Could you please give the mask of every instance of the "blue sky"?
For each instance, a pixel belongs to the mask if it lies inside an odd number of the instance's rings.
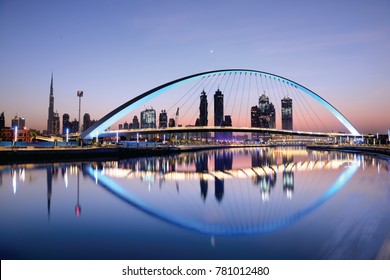
[[[54,71],[55,108],[59,114],[69,113],[73,119],[78,113],[77,89],[85,92],[82,110],[97,119],[133,97],[161,84],[180,77],[207,70],[230,68],[245,68],[266,71],[286,77],[310,88],[328,100],[353,122],[361,132],[386,132],[390,125],[388,110],[390,103],[390,81],[389,76],[390,54],[390,1],[246,1],[130,1],[114,0],[90,1],[0,0],[0,111],[5,111],[7,126],[16,113],[27,118],[27,126],[45,130],[47,116],[50,75]]]

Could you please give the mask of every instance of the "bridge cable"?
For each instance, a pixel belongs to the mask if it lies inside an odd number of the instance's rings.
[[[242,89],[242,96],[243,94],[245,91],[246,80],[247,76],[247,72],[245,72],[244,80]],[[244,100],[243,95],[242,98],[239,99],[241,99],[239,112],[239,116],[238,118],[240,122],[241,120],[241,113],[243,98]]]
[[[182,120],[190,110],[194,108],[194,103],[195,104],[198,100],[199,102],[198,96],[199,98],[199,92],[194,92],[193,96],[191,97],[195,97],[193,101],[191,103],[188,108],[184,113],[181,118]],[[206,89],[213,78],[214,78],[216,74],[209,76],[209,78],[208,83],[204,86],[203,90],[205,90],[207,96],[207,89]],[[196,109],[194,117],[195,115],[199,113],[199,107],[197,107],[195,106]],[[194,116],[190,121],[190,123],[186,125],[192,125],[193,120]]]
[[[192,123],[197,114],[199,114],[199,106],[198,108],[193,117],[192,117],[190,122]],[[214,88],[214,86],[218,80],[220,76],[220,73],[217,78],[215,80],[212,86],[210,87],[213,88]],[[221,83],[222,83],[225,77],[226,73],[225,73],[221,76],[222,78],[220,82]],[[209,108],[208,109],[209,111]]]
[[[310,109],[314,114],[318,120],[319,120],[321,124],[325,129],[326,131],[330,131],[328,127],[322,122],[321,118],[319,118],[318,114],[317,116],[316,110],[315,110],[311,107],[310,102],[308,102],[306,98],[308,97],[305,95],[303,95],[303,99],[308,105]],[[298,90],[295,86],[294,89],[295,91],[299,91]]]
[[[241,80],[241,76],[242,72],[240,72],[238,78],[239,76],[237,85],[236,90],[236,91],[234,99],[233,106],[236,104],[236,98],[238,93],[240,81]],[[238,120],[237,125],[239,121],[240,121],[238,117]]]
[[[211,80],[216,74],[208,76],[207,77],[207,83],[205,87],[204,85],[204,88],[207,87]],[[189,96],[181,107],[182,109],[186,103],[187,103],[192,96],[193,98],[195,94],[196,97],[196,92],[193,93],[193,94]],[[188,111],[187,109],[184,113],[185,114],[180,115],[180,120],[184,120],[183,119]],[[193,101],[189,108],[191,108],[191,105],[193,105],[194,102],[196,102],[197,97],[196,99],[195,97],[195,101],[194,101]],[[206,93],[207,95],[207,92]]]
[[[208,111],[210,111],[212,104],[213,106],[214,100],[214,96],[213,94],[210,104],[209,102]],[[215,80],[211,88],[210,87],[210,91],[214,91],[215,87],[214,87],[216,82]],[[215,115],[215,113],[213,110],[213,116],[215,120],[214,113]]]
[[[249,127],[248,124],[248,118],[249,120],[248,114],[248,110],[250,110],[251,106],[249,104],[251,92],[251,87],[252,73],[250,73],[249,82],[247,98],[246,114],[245,121],[245,126],[248,127]],[[250,114],[249,115],[250,117]]]
[[[198,88],[194,91],[196,91],[200,88],[199,87],[203,85],[207,78],[208,77],[202,77],[202,79],[198,80],[197,83],[194,84],[185,94],[181,96],[181,98],[170,107],[167,111],[168,112],[169,112],[174,108],[176,108],[178,103],[188,94],[196,87]],[[201,85],[198,85],[199,84]],[[180,109],[180,106],[179,107]]]
[[[295,94],[299,100],[299,101],[306,110],[307,114],[310,118],[312,122],[317,130],[317,131],[321,131],[320,130],[313,118],[312,115],[307,108],[307,107],[303,102],[301,98],[302,92],[300,92]],[[294,92],[290,90],[291,93],[294,94]],[[310,129],[311,131],[311,128]]]
[[[295,110],[296,114],[295,115],[297,116],[299,116],[297,115],[302,116],[310,132],[311,128],[310,125],[308,123],[304,113],[303,112],[299,103],[300,102],[296,102],[299,100],[295,100],[295,102],[293,102],[297,105],[295,107],[293,104],[293,113]],[[297,111],[299,110],[301,114],[302,115],[299,115]],[[293,130],[297,130],[297,128],[294,129],[293,127]],[[294,120],[294,113],[293,115],[293,120]],[[303,128],[303,127],[301,129],[305,130]],[[298,110],[296,108],[297,106]],[[294,124],[294,122],[292,123]],[[292,126],[294,127],[294,125]]]
[[[279,108],[279,101],[280,103],[283,97],[281,97],[280,92],[277,87],[276,84],[274,86],[275,80],[272,79],[270,75],[270,84],[271,84],[275,99],[275,102],[277,107],[278,113],[275,117],[279,116],[278,117],[277,119],[279,120],[280,124],[280,129],[282,129],[282,121],[281,104]],[[277,97],[276,95],[277,93]]]
[[[226,111],[228,111],[228,106],[230,105],[229,99],[230,101],[230,96],[232,95],[232,91],[235,80],[236,80],[237,72],[235,72],[233,78],[233,80],[230,85],[229,90],[226,106]],[[228,112],[231,112],[231,114],[229,115],[233,116],[233,113],[234,105],[233,103],[231,107],[231,111]],[[233,120],[232,118],[232,122],[233,124]],[[230,73],[229,75],[231,75]]]
[[[224,112],[229,112],[229,109],[228,108],[230,104],[229,102],[231,93],[232,86],[234,83],[235,75],[232,77],[234,77],[233,80],[230,85],[228,92],[227,91],[226,93],[228,86],[232,73],[229,73],[229,77],[228,80],[225,85],[224,88],[223,92],[226,92],[224,95],[225,96],[227,96],[226,104]],[[232,121],[233,123],[233,118]]]

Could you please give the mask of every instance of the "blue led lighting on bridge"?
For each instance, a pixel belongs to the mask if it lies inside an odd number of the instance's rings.
[[[347,166],[325,193],[311,204],[303,209],[298,211],[291,215],[261,224],[256,224],[249,226],[234,226],[230,223],[228,224],[222,224],[214,223],[210,224],[206,222],[192,219],[187,219],[171,213],[164,212],[164,210],[147,203],[140,198],[125,189],[120,185],[107,176],[102,174],[101,171],[97,171],[90,166],[86,168],[86,173],[101,186],[117,197],[138,209],[154,217],[185,229],[192,230],[200,233],[209,235],[232,236],[263,234],[277,231],[290,225],[305,217],[317,209],[342,189],[353,176],[359,168],[358,162],[353,162],[351,165]]]
[[[217,70],[199,73],[184,77],[175,80],[159,86],[144,93],[130,100],[112,111],[105,116],[81,134],[81,139],[91,139],[95,136],[97,131],[102,132],[140,106],[161,94],[184,83],[197,79],[199,79],[215,75],[237,73],[250,73],[263,75],[267,77],[273,78],[293,86],[307,94],[316,100],[340,121],[348,130],[353,136],[360,136],[360,134],[354,126],[333,106],[319,95],[305,87],[295,82],[284,77],[262,71],[241,69],[228,69],[224,70]]]

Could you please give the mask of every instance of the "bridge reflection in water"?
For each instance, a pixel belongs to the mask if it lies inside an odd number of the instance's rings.
[[[259,234],[277,231],[294,223],[318,209],[347,184],[362,163],[360,156],[352,154],[311,153],[303,149],[231,149],[227,150],[208,151],[163,157],[135,159],[119,162],[109,162],[88,166],[84,171],[92,177],[96,183],[126,202],[152,216],[183,228],[210,235],[222,235],[229,236]],[[141,180],[144,184],[133,184],[134,180]]]

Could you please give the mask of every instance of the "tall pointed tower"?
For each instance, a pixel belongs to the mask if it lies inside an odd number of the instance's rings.
[[[49,100],[48,116],[47,127],[47,131],[48,135],[53,135],[54,133],[54,101],[53,82],[53,74],[52,72],[51,79],[50,91]]]

